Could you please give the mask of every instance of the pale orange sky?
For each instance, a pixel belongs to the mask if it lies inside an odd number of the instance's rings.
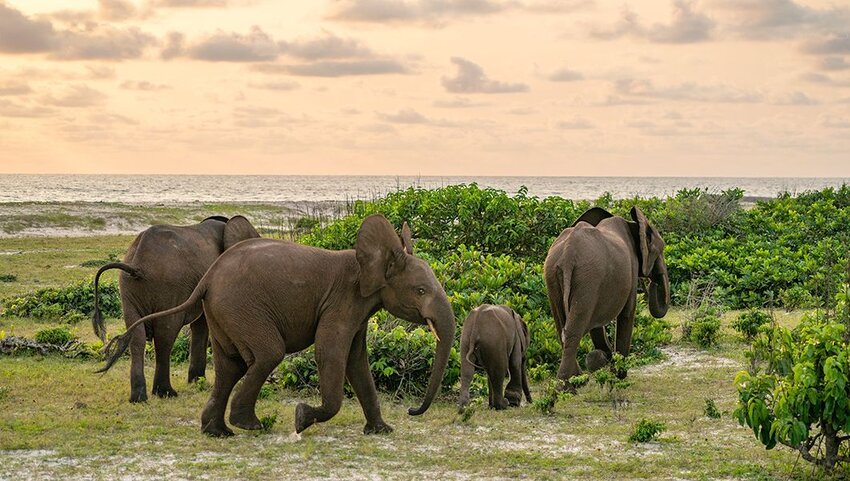
[[[842,2],[775,0],[634,1],[546,0],[341,0],[319,1],[231,0],[0,0],[0,173],[28,173],[554,175],[850,176],[850,6]]]

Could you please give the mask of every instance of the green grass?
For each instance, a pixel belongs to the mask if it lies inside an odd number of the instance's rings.
[[[627,401],[616,406],[594,382],[580,388],[574,397],[557,401],[554,414],[544,416],[529,406],[498,412],[480,408],[464,421],[456,411],[457,388],[444,394],[421,418],[406,415],[407,407],[419,404],[416,398],[397,403],[382,394],[382,413],[395,430],[391,435],[363,436],[363,414],[355,399],[346,400],[340,413],[328,423],[309,428],[298,442],[291,439],[296,402],[319,403],[317,393],[268,388],[258,404],[258,417],[275,420],[268,433],[240,432],[231,439],[212,439],[200,434],[199,417],[210,391],[186,385],[187,363],[173,365],[172,382],[180,397],[137,405],[127,403],[129,360],[123,359],[105,376],[92,373],[100,363],[52,356],[0,357],[0,479],[26,477],[44,479],[139,477],[143,479],[174,478],[259,479],[293,477],[311,479],[376,477],[380,479],[506,478],[557,479],[808,479],[809,467],[795,465],[796,457],[789,449],[764,450],[750,433],[728,414],[735,408],[734,374],[744,367],[744,346],[731,325],[738,312],[727,312],[723,318],[719,346],[704,351],[681,339],[680,325],[689,312],[672,308],[667,318],[675,328],[674,340],[662,362],[630,370],[629,379],[634,383],[617,395]],[[104,259],[114,252],[122,255],[132,236],[102,236],[94,238],[52,238],[0,239],[0,272],[18,276],[16,282],[0,283],[0,298],[20,294],[35,287],[60,286],[76,280],[90,278],[97,269],[78,267],[87,260]],[[662,422],[668,427],[657,441],[637,445],[627,441],[633,427],[642,417]],[[0,319],[0,331],[31,338],[38,331],[58,324],[16,318]],[[70,328],[85,343],[97,340],[86,322]],[[723,416],[720,420],[703,416],[707,397],[713,399]],[[801,313],[775,312],[779,324],[795,325]],[[106,320],[110,336],[123,332],[123,320]],[[148,358],[145,370],[149,388],[153,375],[153,362]],[[532,385],[533,395],[541,396],[544,382]],[[215,379],[211,365],[206,372],[209,384]]]

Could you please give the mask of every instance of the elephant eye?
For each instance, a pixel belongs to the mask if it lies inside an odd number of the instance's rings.
[[[417,287],[416,290],[417,294],[422,295],[424,295],[426,291],[423,287]]]

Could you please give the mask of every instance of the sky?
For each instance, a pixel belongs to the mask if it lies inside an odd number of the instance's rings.
[[[0,0],[0,173],[229,174],[668,176],[850,176],[850,2],[807,0],[645,0],[639,1],[555,0]]]

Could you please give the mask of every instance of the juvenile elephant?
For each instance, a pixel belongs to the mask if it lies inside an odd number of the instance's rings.
[[[523,319],[508,306],[484,304],[471,311],[464,322],[461,337],[461,382],[459,406],[462,410],[469,402],[469,387],[476,367],[481,367],[487,372],[489,392],[489,407],[500,410],[510,406],[519,406],[523,391],[528,403],[532,401],[527,379],[526,354],[529,343],[529,335],[527,326]],[[502,388],[505,376],[510,375],[510,380],[503,394]]]
[[[233,434],[224,421],[225,408],[235,383],[245,377],[231,403],[229,423],[244,429],[260,429],[261,425],[255,413],[255,405],[261,386],[287,353],[298,352],[314,344],[319,373],[322,404],[318,408],[299,402],[295,414],[295,430],[299,433],[315,423],[327,421],[339,411],[343,397],[343,383],[347,377],[360,403],[366,418],[364,433],[389,432],[393,429],[382,420],[376,389],[367,357],[366,338],[368,319],[382,307],[401,319],[431,327],[438,339],[436,355],[421,407],[407,411],[412,415],[422,414],[428,409],[440,387],[454,340],[455,324],[453,312],[443,288],[426,262],[412,255],[410,232],[405,224],[401,238],[382,215],[372,215],[364,220],[358,232],[354,250],[331,251],[279,240],[263,239],[245,241],[225,252],[206,273],[187,301],[175,308],[140,319],[137,324],[184,311],[202,300],[210,332],[216,377],[212,391],[201,417],[202,431],[212,436],[228,436]],[[126,333],[110,341],[106,349],[109,353],[104,371],[110,367],[126,349],[129,339]]]
[[[119,286],[125,323],[128,328],[143,316],[179,305],[188,297],[208,268],[225,250],[242,240],[259,237],[258,233],[246,218],[237,215],[231,219],[214,215],[195,225],[187,226],[155,225],[140,233],[133,242],[124,257],[124,261],[107,264],[100,268],[94,278],[95,306],[92,321],[95,333],[104,341],[106,333],[99,305],[98,285],[101,274],[110,269],[120,269]],[[191,335],[188,379],[190,383],[205,375],[207,357],[208,331],[200,303],[195,303],[182,314],[176,313],[154,324],[149,322],[133,330],[129,330],[131,355],[130,383],[131,387],[130,402],[147,401],[144,361],[146,340],[153,340],[156,360],[152,393],[160,397],[171,397],[177,394],[170,384],[170,355],[180,329],[200,316],[199,320],[191,324]]]
[[[585,212],[573,225],[562,232],[550,248],[544,266],[544,273],[551,308],[563,350],[557,377],[565,382],[580,372],[576,357],[578,346],[585,333],[590,332],[595,349],[586,358],[588,369],[593,370],[600,368],[610,360],[612,353],[604,327],[616,318],[616,351],[625,357],[629,354],[635,315],[637,287],[641,277],[650,279],[647,297],[650,314],[659,319],[666,314],[670,300],[668,274],[663,254],[664,242],[656,229],[650,225],[638,207],[632,207],[631,212],[632,221],[617,217],[600,208],[593,208]]]

